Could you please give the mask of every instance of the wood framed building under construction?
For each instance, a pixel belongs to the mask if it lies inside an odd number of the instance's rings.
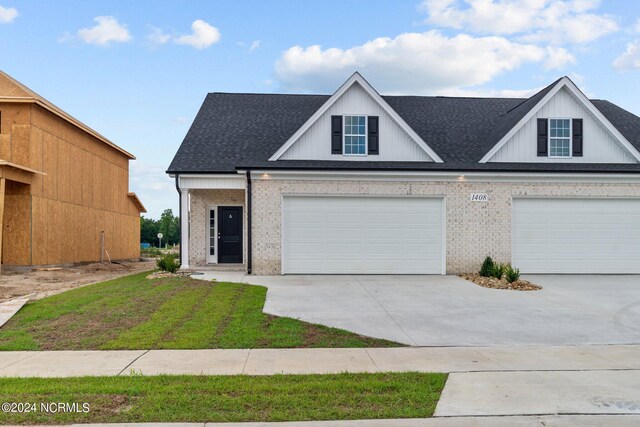
[[[108,255],[112,259],[131,259],[139,257],[140,213],[146,210],[135,194],[128,191],[129,179],[129,161],[135,157],[12,78],[0,70],[0,258],[3,266],[34,266],[67,264],[97,261]]]

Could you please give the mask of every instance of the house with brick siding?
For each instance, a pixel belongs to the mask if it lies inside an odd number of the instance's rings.
[[[514,265],[524,273],[640,273],[640,118],[608,101],[587,98],[568,77],[562,77],[529,98],[478,98],[381,95],[357,72],[331,95],[209,93],[167,171],[175,179],[180,198],[182,265],[190,268],[235,269],[261,275],[296,274],[451,274],[476,271],[486,255]]]

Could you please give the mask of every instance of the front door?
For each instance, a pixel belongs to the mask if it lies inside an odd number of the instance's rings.
[[[220,206],[218,210],[218,263],[242,263],[242,228],[243,224],[242,213],[242,207],[228,207]]]

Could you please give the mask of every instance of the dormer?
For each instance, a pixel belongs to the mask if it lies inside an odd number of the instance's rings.
[[[547,163],[639,163],[640,154],[633,146],[574,84],[568,77],[564,77],[540,93],[546,92],[540,99],[482,159],[479,163],[492,162],[501,162],[520,163],[524,162]],[[529,102],[539,94],[522,103]]]
[[[443,162],[440,158],[427,144],[389,105],[357,71],[305,122],[269,160],[375,161],[420,162]]]

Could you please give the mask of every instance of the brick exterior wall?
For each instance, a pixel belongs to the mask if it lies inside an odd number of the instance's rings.
[[[325,181],[253,180],[253,273],[257,275],[275,275],[281,273],[281,206],[283,194],[366,195],[403,195],[444,196],[446,203],[446,255],[447,274],[454,274],[477,270],[484,257],[490,255],[499,262],[511,262],[511,205],[513,197],[535,197],[539,196],[560,197],[640,197],[640,184],[546,183],[466,182],[425,182]],[[470,201],[470,193],[488,193],[489,201],[485,203]]]
[[[207,247],[208,208],[214,206],[243,206],[243,257],[244,263],[246,266],[247,252],[247,216],[244,190],[189,190],[190,198],[190,211],[189,218],[190,222],[189,253],[189,266],[207,266],[206,256]]]

